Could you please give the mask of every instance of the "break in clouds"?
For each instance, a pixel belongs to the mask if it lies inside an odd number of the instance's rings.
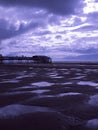
[[[97,39],[98,31],[98,25],[96,24],[98,21],[98,1],[96,0],[21,0],[17,1],[9,0],[0,0],[0,53],[4,55],[22,55],[31,56],[36,54],[47,55],[53,58],[53,60],[65,61],[66,60],[97,60],[98,54],[97,49],[98,51],[98,42],[97,44],[98,38]]]

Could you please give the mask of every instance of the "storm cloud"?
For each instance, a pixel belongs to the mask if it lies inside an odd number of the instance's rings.
[[[80,1],[81,0],[18,0],[20,1],[16,0],[0,0],[0,4],[4,5],[5,6],[19,6],[34,7],[43,8],[49,11],[50,12],[52,12],[58,14],[64,14],[62,15],[69,14],[73,14],[75,10],[75,9],[78,5]]]
[[[34,29],[40,25],[40,23],[35,23],[31,22],[27,24],[21,23],[18,28],[17,30],[17,28],[14,24],[10,24],[9,21],[8,21],[4,19],[0,19],[0,40],[2,40],[17,36],[18,35],[22,34],[32,29]]]
[[[46,55],[50,56],[53,60],[60,60],[58,61],[67,60],[97,60],[98,54],[97,52],[98,48],[98,27],[96,23],[98,22],[98,2],[95,0],[18,0],[0,0],[0,54],[7,55],[24,55],[28,56],[37,55]]]

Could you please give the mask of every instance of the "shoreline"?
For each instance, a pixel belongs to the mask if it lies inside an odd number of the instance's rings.
[[[90,68],[94,69],[92,68],[97,69],[98,67],[98,63],[96,62],[66,62],[64,63],[61,62],[57,63],[53,63],[49,64],[45,63],[47,64],[43,64],[29,63],[2,63],[1,62],[0,67],[26,67],[41,68],[73,68],[71,67],[78,68]]]

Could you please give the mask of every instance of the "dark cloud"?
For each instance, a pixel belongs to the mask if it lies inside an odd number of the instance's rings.
[[[58,17],[54,15],[52,15],[49,19],[48,23],[52,25],[56,25],[55,24],[59,25],[60,23],[59,17]]]
[[[58,39],[62,39],[62,36],[60,35],[56,35],[55,38]]]
[[[26,32],[39,26],[41,24],[37,23],[31,22],[27,24],[25,24],[21,23],[18,28],[17,30],[16,27],[14,24],[10,24],[9,21],[2,19],[0,19],[0,40],[2,40],[10,38],[21,34]]]
[[[42,31],[32,33],[32,35],[37,36],[42,36],[52,34],[51,31],[47,31],[49,30],[45,31],[41,32]]]
[[[18,6],[28,6],[35,7],[44,8],[51,12],[58,14],[69,14],[74,13],[74,9],[78,6],[76,5],[81,1],[79,0],[18,0],[20,1],[16,0],[0,0],[0,3],[6,6],[15,6],[13,5]]]

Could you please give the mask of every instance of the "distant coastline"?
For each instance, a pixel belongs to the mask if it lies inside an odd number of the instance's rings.
[[[47,63],[43,64],[45,63],[35,63],[31,62],[30,64],[30,62],[28,63],[24,62],[26,63],[18,63],[20,62],[16,63],[8,62],[10,63],[2,63],[1,62],[0,67],[18,67],[16,68],[21,67],[26,67],[41,68],[70,68],[68,69],[73,68],[93,68],[91,69],[95,68],[93,69],[98,69],[98,62],[54,62],[51,64]]]

